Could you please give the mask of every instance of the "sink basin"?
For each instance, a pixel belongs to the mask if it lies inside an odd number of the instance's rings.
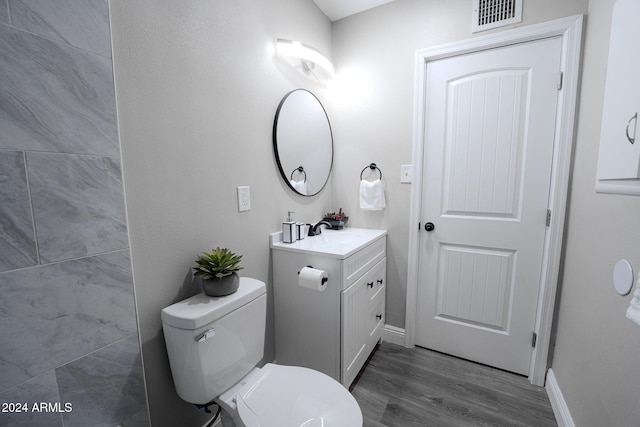
[[[290,244],[281,242],[281,233],[275,233],[271,234],[271,248],[276,249],[301,252],[330,255],[335,255],[341,257],[347,257],[361,248],[380,237],[386,235],[386,230],[376,230],[368,229],[349,228],[340,230],[323,229],[320,235],[312,236],[308,236],[303,239]]]
[[[310,243],[314,245],[325,245],[346,244],[350,244],[362,240],[363,236],[361,233],[354,232],[350,231],[335,231],[329,230],[328,232],[324,232],[319,235],[305,238],[305,241],[308,238]]]

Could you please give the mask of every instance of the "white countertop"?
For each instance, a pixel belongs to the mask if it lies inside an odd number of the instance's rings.
[[[368,244],[386,235],[388,231],[382,230],[352,228],[348,227],[341,230],[336,230],[326,229],[323,227],[321,235],[307,236],[303,240],[299,240],[293,243],[282,243],[282,232],[278,232],[270,234],[270,246],[272,249],[303,253],[337,256],[342,258],[346,258]]]

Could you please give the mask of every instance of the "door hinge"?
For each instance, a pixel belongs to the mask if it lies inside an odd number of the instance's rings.
[[[531,344],[532,348],[535,348],[536,346],[537,339],[537,335],[534,331],[532,335],[532,340]]]
[[[550,209],[547,209],[546,220],[546,226],[549,227],[551,223],[551,217],[552,213]]]
[[[558,74],[557,89],[558,90],[562,90],[563,86],[563,72],[559,72]]]

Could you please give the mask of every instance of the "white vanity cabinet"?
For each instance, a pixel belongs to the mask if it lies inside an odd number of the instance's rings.
[[[324,373],[339,381],[348,388],[359,372],[382,335],[385,319],[386,273],[386,230],[348,229],[338,231],[326,230],[319,236],[310,237],[291,244],[282,243],[277,232],[271,235],[271,249],[273,268],[274,315],[275,326],[276,363],[309,367]],[[321,291],[298,286],[298,271],[307,266],[326,271],[328,278],[325,289]]]

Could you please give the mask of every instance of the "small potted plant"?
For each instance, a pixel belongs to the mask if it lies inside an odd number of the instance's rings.
[[[198,266],[192,268],[195,270],[194,276],[202,278],[202,286],[205,294],[211,296],[222,296],[231,294],[237,291],[239,286],[239,277],[237,272],[244,268],[239,266],[242,256],[232,252],[227,248],[216,247],[210,251],[206,251],[199,255],[196,261]]]
[[[348,215],[340,208],[338,213],[334,212],[325,214],[323,220],[328,221],[332,225],[331,229],[343,229],[346,225],[349,219]]]

